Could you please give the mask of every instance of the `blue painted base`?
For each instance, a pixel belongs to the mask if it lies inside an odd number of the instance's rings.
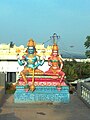
[[[30,91],[26,92],[24,88],[24,86],[18,86],[17,85],[16,90],[14,94],[14,102],[17,103],[25,103],[40,102],[51,102],[62,103],[60,102],[64,103],[68,103],[70,101],[69,88],[68,86],[61,86],[61,90],[60,91],[56,89],[58,88],[54,86],[36,86],[36,88],[34,92]]]

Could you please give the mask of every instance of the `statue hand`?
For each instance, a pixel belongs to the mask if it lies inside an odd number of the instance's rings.
[[[18,59],[20,59],[20,57],[18,53],[16,57]]]
[[[46,58],[46,56],[43,56],[42,59],[45,60]]]
[[[61,72],[61,68],[59,68],[58,72]]]
[[[46,56],[43,56],[39,59],[44,60],[45,60]]]
[[[47,63],[49,64],[47,65],[52,66],[52,63],[50,62]]]
[[[19,54],[17,54],[17,57],[16,55],[19,65],[23,66],[21,65],[25,65],[25,62],[22,58],[21,60]]]

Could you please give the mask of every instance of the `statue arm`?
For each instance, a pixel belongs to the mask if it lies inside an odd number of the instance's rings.
[[[63,67],[63,62],[61,58],[59,56],[60,67],[61,71]]]
[[[40,67],[41,66],[44,64],[44,60],[40,60],[39,63]]]
[[[25,61],[23,60],[18,59],[18,62],[20,66],[24,65],[25,63]]]
[[[51,57],[49,57],[48,60],[48,65],[51,66],[52,64],[50,60],[51,60]]]
[[[23,55],[21,60],[19,56],[18,55],[18,59],[17,57],[19,65],[22,66],[25,64],[25,57]]]
[[[37,57],[37,64],[36,64],[34,69],[38,67],[38,66],[42,66],[44,63],[44,59],[40,60],[40,57],[39,56],[35,56]]]

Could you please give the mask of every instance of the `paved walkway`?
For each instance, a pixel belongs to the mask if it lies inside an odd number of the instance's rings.
[[[42,103],[36,104],[17,104],[13,103],[13,95],[6,95],[3,101],[3,104],[0,109],[0,120],[90,120],[90,109],[88,108],[87,107],[77,96],[78,95],[71,95],[71,98],[70,103],[66,104],[61,103],[59,104]]]

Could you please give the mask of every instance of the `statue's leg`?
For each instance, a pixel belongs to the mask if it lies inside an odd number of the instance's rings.
[[[64,79],[65,73],[62,71],[60,71],[59,74],[61,77],[61,83]]]
[[[31,76],[33,73],[33,69],[32,68],[28,68],[28,74],[29,72]]]
[[[24,70],[20,72],[20,74],[27,85],[27,81],[26,76],[25,76],[28,71],[28,69],[24,69]]]
[[[39,69],[35,69],[35,75],[44,75],[44,72],[43,71]]]
[[[50,69],[43,74],[47,75],[51,75],[50,76],[54,75],[53,69],[52,68],[48,68]]]

